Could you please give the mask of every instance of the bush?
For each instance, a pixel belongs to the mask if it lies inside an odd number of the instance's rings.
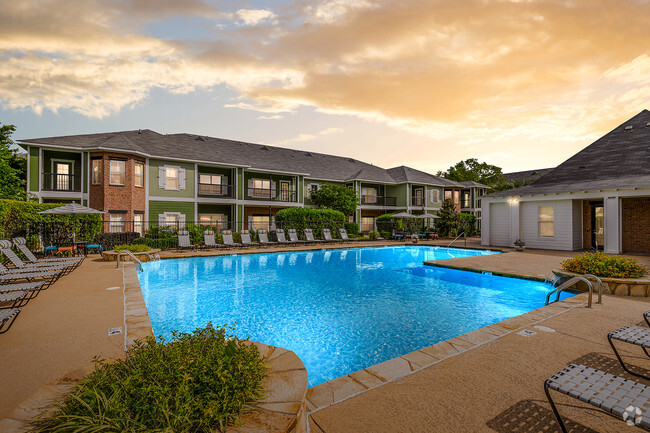
[[[178,240],[177,237],[171,238],[159,238],[141,237],[143,238],[138,238],[133,241],[133,244],[137,244],[146,245],[151,248],[158,249],[170,249],[177,248],[178,244]]]
[[[649,272],[646,267],[639,265],[637,261],[633,259],[607,255],[602,252],[586,252],[586,253],[573,257],[562,262],[563,268],[569,271],[581,274],[591,274],[604,277],[619,278],[641,278]]]
[[[376,224],[379,230],[390,233],[386,238],[392,237],[392,231],[411,233],[418,233],[422,228],[422,221],[414,218],[394,218],[393,215],[398,212],[386,214],[377,217]]]
[[[330,209],[318,209],[293,207],[278,211],[275,217],[276,225],[284,230],[293,229],[297,231],[299,236],[303,236],[305,228],[311,228],[314,234],[315,238],[322,238],[322,228],[329,228],[334,233],[338,233],[339,229],[344,227],[345,215],[341,212]]]
[[[472,214],[468,213],[461,213],[460,216],[459,231],[457,233],[464,232],[466,236],[475,236],[477,233],[476,216]]]
[[[107,431],[112,432],[147,432],[151,431],[188,432],[206,432],[223,431],[227,425],[235,422],[249,404],[264,397],[262,383],[268,369],[257,348],[227,334],[225,327],[214,328],[210,324],[189,334],[174,332],[172,341],[166,344],[162,338],[157,341],[150,337],[129,349],[124,360],[117,360],[110,363],[96,359],[96,371],[81,381],[54,412],[44,415],[32,422],[35,432]]]
[[[102,246],[103,250],[108,251],[114,249],[115,245],[134,244],[136,239],[140,237],[140,234],[136,232],[122,232],[120,233],[102,233],[98,234],[95,238],[95,242]]]
[[[353,222],[346,222],[345,224],[344,222],[344,227],[348,234],[355,235],[355,236],[359,234],[360,233],[358,224]],[[338,228],[337,231],[338,233]]]
[[[133,244],[129,245],[123,244],[125,245],[117,245],[113,247],[114,252],[115,251],[119,251],[126,250],[134,253],[137,252],[145,252],[150,250],[151,248],[149,246],[142,244]]]
[[[377,240],[379,237],[379,232],[373,230],[368,232],[368,238],[371,240]]]
[[[381,230],[380,229],[379,234],[380,236],[385,239],[390,239],[391,237],[391,233],[389,231]]]
[[[438,213],[439,218],[437,219],[435,224],[438,232],[441,237],[445,237],[449,236],[454,237],[460,233],[460,217],[458,212],[456,211],[454,203],[451,199],[444,199],[441,209]]]

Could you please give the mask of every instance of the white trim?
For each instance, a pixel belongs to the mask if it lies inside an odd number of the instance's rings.
[[[80,193],[78,192],[53,191],[52,191],[43,191],[36,194],[40,198],[45,198],[52,199],[50,198],[72,199],[79,199]],[[82,200],[88,198],[87,194],[81,193],[81,196]]]
[[[133,160],[133,187],[136,188],[144,188],[146,183],[144,163],[136,160]],[[143,165],[142,178],[143,183],[142,186],[138,186],[136,183],[137,176],[136,171],[136,166],[138,165]]]
[[[198,164],[194,163],[194,175],[195,179],[193,187],[194,191],[194,215],[197,222],[199,220],[198,215],[198,185],[200,181],[200,175],[198,171]]]
[[[29,199],[30,189],[30,177],[31,179],[30,163],[31,155],[30,150],[28,145],[26,149],[27,154],[26,169],[27,176],[26,177],[26,198]]]
[[[43,161],[43,148],[39,148],[39,162],[38,191],[39,195],[42,190],[42,186],[44,170],[43,171],[44,166]],[[40,195],[39,198],[39,202],[43,202],[40,199]]]
[[[58,159],[51,159],[51,169],[50,173],[53,174],[60,174],[54,171],[54,167],[55,163],[60,163],[69,164],[71,168],[71,173],[68,173],[68,175],[74,175],[74,160],[60,159],[56,158]]]
[[[191,197],[173,197],[153,196],[149,196],[148,200],[153,201],[159,201],[180,202],[187,202],[189,203],[194,201],[195,200]]]
[[[149,159],[145,157],[145,186],[144,184],[145,192],[145,221],[149,221],[149,185],[150,181],[149,176]]]

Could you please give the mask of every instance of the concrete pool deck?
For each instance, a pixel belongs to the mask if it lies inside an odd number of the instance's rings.
[[[571,304],[552,316],[540,315],[535,322],[525,321],[497,338],[459,353],[404,376],[398,372],[393,381],[384,384],[378,377],[376,387],[352,396],[332,389],[332,404],[311,404],[310,425],[311,432],[452,431],[554,431],[556,426],[543,393],[542,381],[574,360],[624,376],[605,340],[608,332],[626,324],[642,322],[641,314],[650,308],[650,302],[646,299],[605,296],[604,304],[588,309]],[[41,387],[73,371],[90,366],[94,354],[107,358],[122,354],[123,335],[108,336],[108,328],[123,326],[122,291],[105,289],[122,285],[122,271],[115,268],[115,263],[99,261],[92,255],[78,270],[60,280],[28,304],[10,331],[0,336],[0,369],[3,381],[3,391],[0,395],[0,419],[10,414],[15,406]],[[447,261],[474,259],[479,261],[477,268],[512,267],[521,275],[538,276],[542,260],[558,262],[576,253],[527,251],[520,253],[453,259]],[[624,424],[575,401],[559,398],[560,412],[578,424],[575,431],[619,431]],[[642,353],[635,353],[630,359],[641,368],[650,366]],[[479,260],[506,256],[508,260],[487,264]],[[528,338],[517,334],[522,329],[534,330],[536,334]],[[534,325],[556,329],[554,333],[539,331]],[[645,264],[650,261],[649,257],[634,257]],[[289,247],[282,250],[295,251],[306,247]],[[275,248],[264,248],[263,252],[280,251]],[[0,430],[9,425],[0,421]],[[368,376],[366,384],[376,379]],[[381,245],[371,241],[368,246]]]

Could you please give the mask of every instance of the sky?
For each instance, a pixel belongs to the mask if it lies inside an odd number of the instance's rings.
[[[650,0],[302,0],[233,1],[205,0],[0,0],[0,123],[16,125],[15,139],[141,129],[149,129],[162,133],[192,133],[352,157],[386,168],[403,165],[434,173],[469,157],[502,167],[505,172],[555,166],[650,105]]]

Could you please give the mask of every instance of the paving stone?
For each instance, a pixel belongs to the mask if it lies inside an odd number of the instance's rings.
[[[296,416],[277,412],[273,412],[260,409],[241,415],[241,425],[227,430],[227,432],[246,433],[279,433],[290,432],[295,428],[296,420]]]
[[[473,344],[478,345],[495,339],[496,335],[486,332],[482,328],[462,335],[456,338],[460,339],[458,340],[463,340]]]
[[[0,421],[0,432],[7,433],[24,433],[29,430],[29,426],[21,421],[9,418],[5,418]]]
[[[325,433],[311,418],[310,416],[308,422],[309,425],[309,429],[310,433]]]
[[[446,341],[449,343],[460,352],[462,352],[472,348],[476,346],[474,343],[460,339],[460,338],[457,337]]]
[[[399,378],[411,372],[411,365],[407,360],[400,358],[396,358],[374,365],[366,369],[373,374],[382,379],[389,381]]]
[[[302,403],[300,402],[274,402],[270,403],[258,403],[254,404],[254,406],[267,411],[284,413],[286,414],[295,415],[299,413],[301,409]]]
[[[270,358],[267,362],[270,368],[274,371],[303,370],[305,370],[305,366],[298,356],[294,352],[288,351],[283,353],[279,356]]]
[[[293,370],[281,372],[270,372],[264,380],[264,388],[266,392],[266,396],[263,402],[279,402],[302,401],[308,388],[307,370]]]
[[[359,382],[364,386],[368,388],[372,388],[386,382],[384,380],[374,375],[366,370],[360,370],[351,374],[348,376]]]
[[[307,397],[311,402],[319,407],[338,401],[363,391],[368,388],[348,376],[344,376],[318,385],[309,389],[307,393]]]
[[[506,334],[512,331],[508,329],[501,326],[497,324],[493,324],[483,328],[481,328],[481,330],[489,334],[491,334],[498,337]]]
[[[411,363],[411,369],[414,370],[427,366],[439,361],[439,359],[431,355],[421,351],[415,351],[408,354],[402,356],[401,358],[405,359]]]
[[[444,359],[450,356],[458,354],[460,351],[451,344],[445,341],[433,345],[419,350],[436,357],[436,358],[440,359]]]

